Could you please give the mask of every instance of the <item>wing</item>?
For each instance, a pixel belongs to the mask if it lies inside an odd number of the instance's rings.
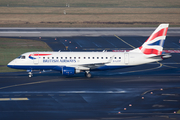
[[[91,64],[86,64],[78,65],[84,67],[91,69],[95,69],[99,67],[103,66],[108,63],[95,63]]]

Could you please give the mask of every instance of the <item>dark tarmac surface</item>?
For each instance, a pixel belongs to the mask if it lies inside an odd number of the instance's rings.
[[[83,73],[72,76],[63,76],[55,71],[48,71],[40,73],[35,70],[33,78],[28,78],[28,74],[25,72],[11,73],[0,73],[0,119],[5,120],[13,119],[40,120],[38,119],[47,120],[51,119],[56,120],[70,119],[77,120],[94,120],[98,119],[107,120],[111,119],[116,120],[122,119],[129,120],[150,120],[154,119],[163,120],[168,120],[172,119],[176,120],[180,119],[180,94],[180,54],[172,54],[172,58],[162,61],[159,63],[154,63],[128,68],[116,70],[108,71],[91,72],[93,77],[91,78],[85,78]],[[133,49],[114,36],[101,36],[99,37],[65,37],[51,38],[29,38],[27,39],[41,40],[45,42],[55,51],[61,50],[62,51],[101,51],[105,49],[109,51],[117,49]],[[167,38],[164,45],[166,50],[180,50],[180,45],[179,41],[180,37],[176,36],[167,36]],[[135,47],[139,47],[145,42],[148,37],[136,36],[118,36]]]

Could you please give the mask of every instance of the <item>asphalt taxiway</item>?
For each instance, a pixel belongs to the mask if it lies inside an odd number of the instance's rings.
[[[179,104],[180,96],[179,75],[160,75],[164,72],[168,72],[170,74],[175,72],[179,72],[179,70],[173,72],[172,69],[162,68],[164,69],[158,70],[148,71],[136,73],[127,73],[121,74],[116,71],[111,72],[91,73],[95,76],[89,79],[85,78],[82,74],[78,74],[74,76],[66,77],[61,75],[57,72],[50,72],[38,74],[40,73],[35,72],[33,78],[27,78],[27,73],[23,72],[10,74],[8,73],[1,74],[0,79],[1,79],[0,90],[0,118],[4,120],[9,119],[25,119],[29,120],[36,119],[41,119],[45,120],[50,119],[110,119],[136,119],[140,120],[147,119],[179,119],[180,117],[177,113],[179,111],[180,103]],[[161,70],[160,74],[157,73]]]
[[[94,120],[101,119],[105,119],[146,120],[156,119],[161,120],[180,119],[180,54],[176,53],[172,53],[172,58],[159,62],[122,69],[107,71],[92,72],[92,78],[85,78],[84,73],[77,74],[73,76],[62,76],[58,71],[47,71],[43,72],[35,71],[33,78],[28,78],[27,72],[7,73],[0,73],[0,119],[6,120],[13,119],[23,119],[32,120],[41,119],[45,120],[54,119],[52,120],[61,119],[74,119],[72,120],[90,119]],[[138,47],[149,37],[147,36],[118,36],[122,41],[112,34],[111,36],[82,36],[60,37],[30,37],[26,39],[38,40],[46,42],[54,51],[92,51],[101,51],[105,49],[109,51],[116,50],[128,50],[133,48],[130,46]],[[166,50],[180,50],[179,36],[168,36],[164,45]],[[126,41],[131,45],[131,46],[124,43],[122,40]]]

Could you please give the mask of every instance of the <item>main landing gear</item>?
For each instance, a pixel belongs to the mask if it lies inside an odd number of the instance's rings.
[[[87,78],[91,78],[92,75],[91,74],[89,71],[85,71],[85,75]]]

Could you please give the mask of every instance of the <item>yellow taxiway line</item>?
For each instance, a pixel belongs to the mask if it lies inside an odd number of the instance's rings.
[[[28,98],[0,98],[0,101],[19,101],[30,100]]]

